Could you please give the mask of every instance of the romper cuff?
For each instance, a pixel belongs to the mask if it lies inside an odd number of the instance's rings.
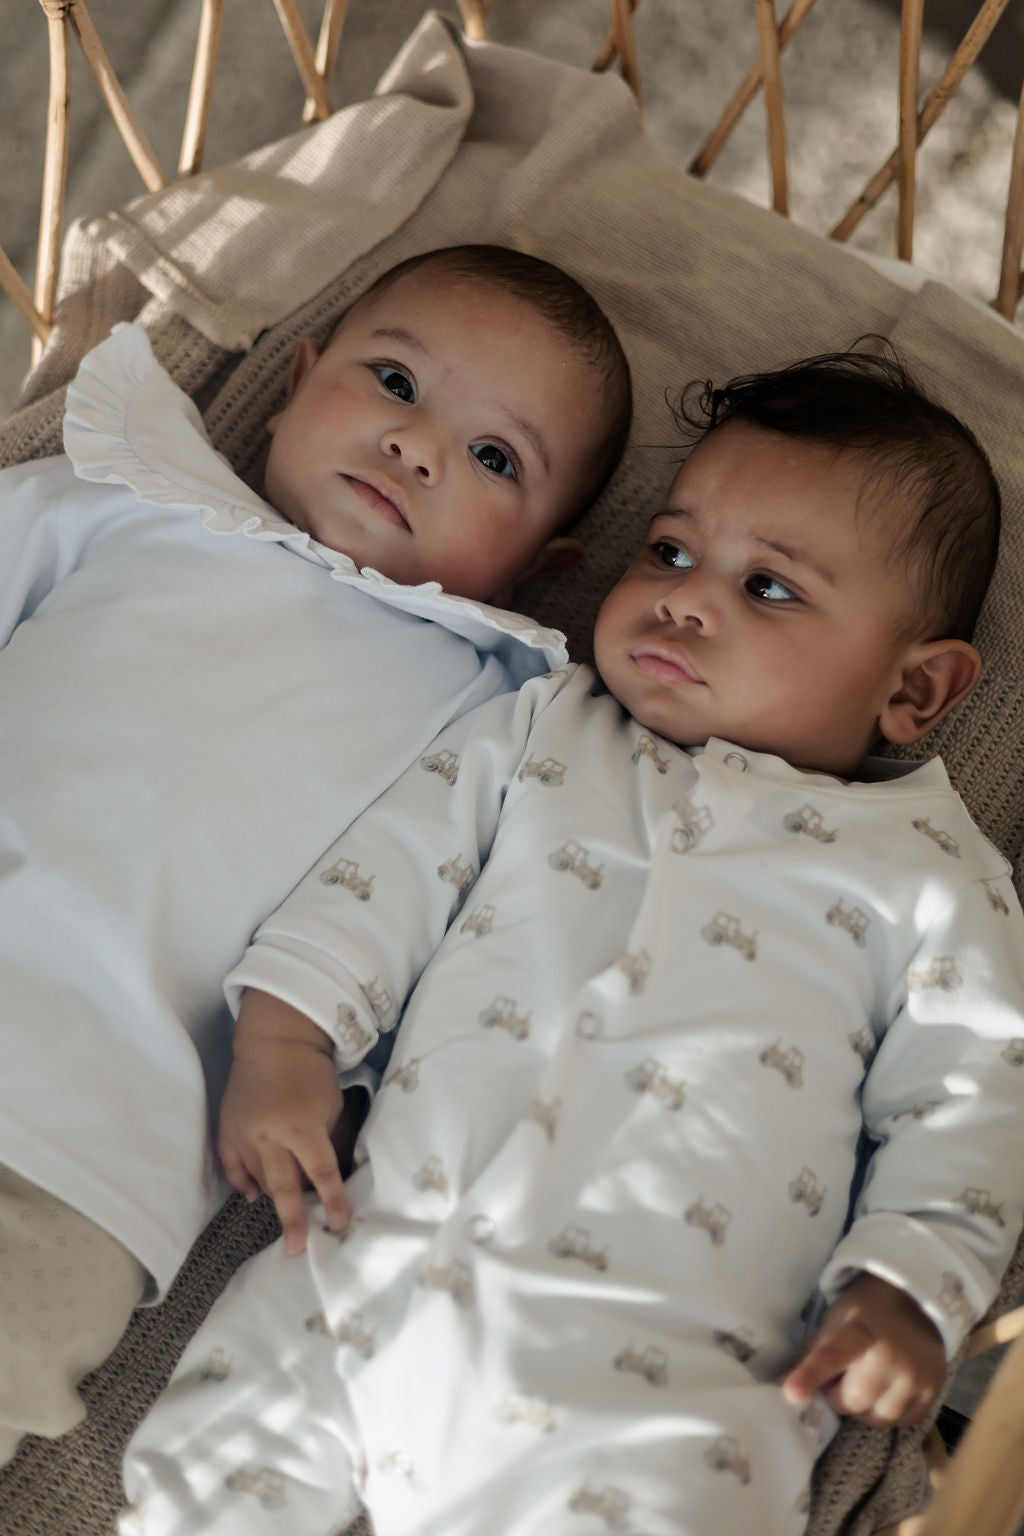
[[[966,1246],[951,1226],[937,1225],[894,1212],[877,1212],[860,1218],[836,1248],[820,1279],[820,1288],[830,1303],[861,1271],[871,1273],[909,1293],[941,1333],[948,1359],[953,1357],[975,1320],[987,1310],[998,1288],[992,1274]]]

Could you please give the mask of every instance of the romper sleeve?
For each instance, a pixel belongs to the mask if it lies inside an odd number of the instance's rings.
[[[908,1291],[938,1327],[950,1356],[993,1298],[1020,1231],[1024,1207],[1024,919],[1009,876],[970,883],[927,928],[892,1000],[891,1021],[863,1084],[864,1125],[876,1144],[848,1233],[839,1244],[822,1277],[821,1288],[830,1300],[858,1269],[870,1271]]]
[[[534,718],[562,683],[558,674],[532,680],[521,691],[489,700],[445,729],[412,766],[347,830],[257,932],[251,946],[226,981],[227,1000],[236,1016],[243,988],[253,987],[282,999],[317,1023],[333,1040],[340,1069],[362,1062],[383,1033],[395,1028],[406,998],[445,934],[489,854],[507,789],[522,759]]]

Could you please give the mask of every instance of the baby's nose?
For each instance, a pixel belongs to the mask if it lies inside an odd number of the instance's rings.
[[[415,431],[404,429],[386,433],[382,442],[383,451],[389,458],[398,460],[424,484],[435,484],[439,482],[442,470],[442,455],[439,446],[428,433],[422,430]]]

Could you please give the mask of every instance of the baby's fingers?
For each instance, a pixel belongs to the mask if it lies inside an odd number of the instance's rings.
[[[340,1172],[336,1152],[328,1135],[324,1133],[307,1138],[299,1154],[306,1175],[323,1204],[328,1227],[333,1231],[341,1231],[348,1225],[351,1213]]]
[[[786,1400],[795,1404],[803,1403],[845,1372],[852,1361],[862,1354],[868,1342],[863,1329],[857,1323],[832,1329],[825,1329],[812,1340],[804,1355],[782,1380],[781,1387]]]
[[[225,1175],[234,1189],[245,1197],[250,1203],[258,1198],[262,1191],[258,1179],[251,1174],[244,1160],[231,1144],[222,1139],[218,1149]]]
[[[305,1250],[307,1233],[307,1219],[305,1201],[303,1196],[301,1169],[294,1156],[285,1148],[276,1148],[264,1156],[263,1173],[263,1187],[273,1202],[281,1224],[286,1250],[290,1255],[299,1255]]]

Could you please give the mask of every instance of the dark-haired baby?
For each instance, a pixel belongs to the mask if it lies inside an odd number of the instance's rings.
[[[985,455],[958,422],[923,398],[892,361],[842,356],[728,387],[596,624],[596,667],[560,670],[450,726],[266,923],[228,985],[241,1007],[220,1140],[242,1188],[274,1143],[336,1209],[344,1197],[322,1122],[339,1109],[335,1073],[406,1009],[347,1191],[353,1223],[341,1244],[317,1211],[308,1239],[297,1179],[278,1199],[286,1238],[249,1263],[218,1302],[129,1451],[125,1483],[144,1536],[238,1536],[251,1530],[321,1536],[367,1505],[377,1536],[573,1536],[591,1525],[668,1536],[794,1536],[805,1528],[808,1473],[841,1412],[878,1424],[913,1424],[933,1408],[952,1351],[992,1298],[1020,1227],[1024,1202],[1024,922],[1004,861],[976,829],[937,760],[916,766],[871,757],[877,743],[917,743],[971,691],[981,664],[968,635],[985,580],[958,585],[962,565],[990,567],[998,536],[998,495]],[[373,899],[361,903],[334,880],[349,862],[374,875]],[[963,509],[955,542],[935,508],[954,479]],[[863,1132],[875,1147],[850,1214]],[[822,436],[802,430],[824,396]]]

